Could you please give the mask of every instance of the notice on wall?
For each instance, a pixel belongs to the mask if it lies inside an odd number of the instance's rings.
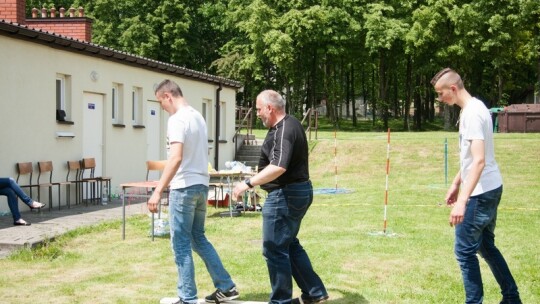
[[[91,110],[95,109],[95,104],[93,103],[88,103],[88,109],[92,109]]]

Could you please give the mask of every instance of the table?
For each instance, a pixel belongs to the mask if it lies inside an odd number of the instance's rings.
[[[209,172],[210,178],[219,178],[221,184],[223,180],[226,177],[230,197],[229,206],[229,211],[221,214],[222,216],[227,214],[231,217],[233,217],[232,202],[232,186],[236,177],[239,182],[244,178],[249,177],[255,174],[251,172],[233,171],[225,170],[221,170],[214,172]],[[237,212],[235,209],[235,214],[238,215]],[[244,208],[245,211],[245,205]],[[217,202],[216,205],[217,207]]]
[[[150,198],[154,190],[158,185],[160,181],[143,181],[139,182],[133,182],[120,184],[122,191],[122,237],[125,241],[125,226],[126,222],[125,209],[125,204],[126,198],[139,198],[143,197],[146,198]],[[126,193],[127,188],[137,188],[152,189],[151,193],[146,192],[146,194],[134,193]],[[151,229],[152,233],[152,241],[154,241],[154,213],[152,213],[152,225]],[[158,220],[161,216],[161,201],[158,206]]]
[[[120,184],[122,191],[122,239],[125,240],[125,226],[126,222],[125,213],[125,202],[127,198],[150,198],[154,190],[158,185],[160,181],[140,181],[138,182],[132,182]],[[254,175],[251,173],[247,173],[235,171],[218,171],[216,172],[210,172],[209,174],[211,178],[219,178],[221,183],[224,178],[226,178],[229,191],[231,196],[231,200],[229,203],[229,216],[233,218],[232,203],[232,185],[234,181],[234,178],[238,178],[239,182],[243,177]],[[130,188],[137,188],[152,189],[151,193],[146,192],[145,194],[131,193],[126,193],[126,189]],[[154,213],[152,213],[152,242],[154,239]],[[160,218],[161,214],[161,204],[159,204],[158,219]]]

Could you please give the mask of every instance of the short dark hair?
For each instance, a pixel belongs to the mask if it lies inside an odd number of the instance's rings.
[[[155,95],[161,94],[164,93],[169,93],[174,97],[183,97],[183,93],[178,84],[173,81],[169,79],[165,79],[155,87]]]

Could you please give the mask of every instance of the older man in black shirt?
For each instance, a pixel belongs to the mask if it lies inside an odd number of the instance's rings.
[[[259,172],[250,179],[236,185],[233,192],[233,197],[240,198],[243,192],[257,185],[269,193],[263,207],[263,254],[266,259],[272,290],[270,297],[270,303],[274,304],[305,303],[321,303],[328,299],[328,294],[323,283],[312,267],[309,257],[299,242],[297,237],[302,219],[313,200],[313,191],[309,176],[307,139],[302,125],[295,117],[287,115],[285,111],[285,100],[276,92],[269,89],[258,94],[256,102],[257,115],[269,129],[263,145],[259,163]],[[292,299],[292,277],[302,291],[301,299]]]

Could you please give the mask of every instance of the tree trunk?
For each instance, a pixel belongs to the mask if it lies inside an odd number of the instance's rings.
[[[411,107],[412,97],[412,93],[411,91],[413,87],[412,78],[412,60],[410,54],[407,58],[406,77],[406,98],[404,106],[404,111],[403,115],[404,119],[404,129],[410,131],[409,119],[410,105]]]
[[[386,64],[384,51],[380,50],[379,53],[379,101],[381,102],[382,110],[382,114],[384,125],[385,131],[388,127],[388,112],[387,89],[387,85]]]
[[[351,63],[351,72],[350,70],[351,78],[351,94],[352,100],[351,98],[352,106],[352,114],[353,126],[356,127],[357,125],[356,103],[355,94],[355,85],[354,68],[354,64]]]

